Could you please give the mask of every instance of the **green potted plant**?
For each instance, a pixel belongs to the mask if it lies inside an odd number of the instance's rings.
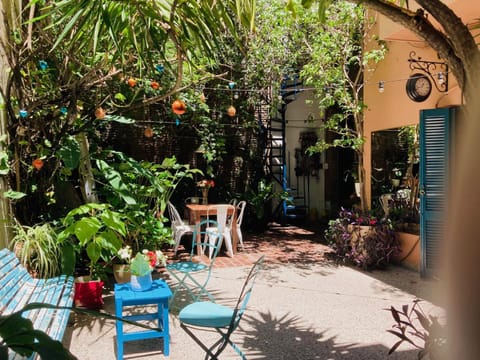
[[[131,280],[130,284],[133,291],[144,291],[150,289],[152,282],[152,272],[156,265],[158,260],[157,253],[153,251],[143,250],[142,252],[138,252],[131,262],[130,266],[131,276]]]
[[[102,291],[103,285],[101,268],[99,261],[109,262],[122,246],[126,231],[125,225],[121,214],[111,209],[110,205],[104,204],[89,203],[80,206],[70,211],[62,220],[64,228],[59,235],[59,241],[63,243],[65,250],[64,255],[71,260],[66,263],[74,264],[80,262],[86,254],[88,276],[77,276],[75,282],[75,305],[93,309],[97,309],[103,305]],[[72,267],[69,272],[75,273]]]
[[[15,222],[14,229],[15,235],[11,241],[10,246],[11,250],[13,250],[20,261],[29,271],[35,277],[44,278],[48,278],[59,275],[61,271],[61,265],[60,261],[62,252],[55,230],[49,223],[37,224],[30,226],[21,225],[19,222]]]
[[[350,210],[342,208],[336,220],[331,220],[325,234],[326,239],[334,250],[336,255],[342,260],[346,262],[366,269],[381,268],[390,263],[394,256],[398,254],[400,250],[400,245],[389,219],[379,219],[374,214],[362,212],[357,209]]]

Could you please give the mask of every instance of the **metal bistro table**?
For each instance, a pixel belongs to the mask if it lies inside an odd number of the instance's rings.
[[[159,279],[153,281],[152,286],[149,290],[143,291],[132,291],[130,283],[114,284],[115,310],[115,315],[119,318],[136,321],[141,320],[158,320],[158,331],[154,330],[149,330],[130,332],[124,332],[123,327],[123,321],[119,320],[116,321],[117,344],[117,359],[122,360],[123,354],[124,342],[144,339],[159,338],[163,337],[164,343],[164,347],[163,351],[165,356],[169,356],[169,321],[168,317],[169,311],[168,303],[172,293],[167,283],[163,280]],[[124,307],[128,306],[137,307],[142,305],[157,305],[157,311],[152,313],[147,313],[135,315],[123,315]]]
[[[202,217],[206,217],[207,215],[212,216],[216,216],[216,204],[187,204],[186,207],[188,212],[190,224],[196,225],[200,223]],[[228,212],[229,216],[233,214],[232,227],[232,247],[233,253],[237,253],[238,238],[236,229],[237,223],[236,219],[237,215],[236,212],[236,208],[232,205]],[[201,246],[197,246],[197,255],[201,255]],[[198,234],[197,239],[197,244],[201,243],[200,234]]]

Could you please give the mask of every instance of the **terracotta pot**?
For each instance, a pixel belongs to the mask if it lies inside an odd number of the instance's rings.
[[[127,264],[114,264],[113,267],[113,271],[114,277],[117,283],[125,283],[130,282],[131,278],[130,266]]]

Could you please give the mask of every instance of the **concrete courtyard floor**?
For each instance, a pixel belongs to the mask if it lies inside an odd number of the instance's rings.
[[[397,309],[404,305],[411,305],[414,299],[421,299],[422,308],[428,314],[442,314],[442,308],[438,301],[441,289],[438,281],[422,279],[417,272],[398,266],[392,266],[385,270],[368,272],[334,263],[324,255],[330,251],[321,241],[322,234],[295,227],[275,227],[261,236],[246,237],[244,250],[238,252],[233,259],[223,256],[218,257],[208,288],[214,295],[218,303],[230,305],[235,301],[251,264],[262,254],[266,254],[266,263],[256,282],[246,314],[233,337],[248,359],[289,360],[331,359],[364,360],[386,359],[399,360],[415,360],[418,352],[410,345],[403,345],[389,357],[388,351],[398,339],[386,331],[394,325],[391,314],[387,309],[394,305]],[[115,335],[115,325],[113,321],[75,314],[65,334],[64,343],[77,358],[83,360],[116,360]],[[204,359],[204,354],[195,342],[180,328],[177,316],[178,309],[184,305],[181,298],[170,314],[170,357],[165,357],[163,353],[163,340],[144,340],[125,344],[125,359],[154,359],[189,360]],[[113,293],[106,287],[104,311],[114,314]],[[205,343],[212,344],[217,340],[216,332],[198,333]],[[231,348],[227,348],[219,358],[223,359],[240,359]],[[159,273],[154,276],[164,278],[172,287],[176,284],[164,273]]]

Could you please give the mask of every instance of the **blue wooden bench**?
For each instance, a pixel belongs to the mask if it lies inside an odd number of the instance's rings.
[[[73,277],[64,275],[48,279],[34,279],[20,263],[14,253],[7,249],[0,249],[0,314],[7,315],[22,309],[26,305],[32,303],[42,303],[72,308],[74,290],[74,281]],[[31,320],[35,329],[43,331],[55,340],[61,341],[63,337],[68,321],[70,313],[70,309],[61,309],[41,308],[24,312],[23,316]],[[15,355],[13,352],[9,355],[9,359],[17,359],[24,358]]]

